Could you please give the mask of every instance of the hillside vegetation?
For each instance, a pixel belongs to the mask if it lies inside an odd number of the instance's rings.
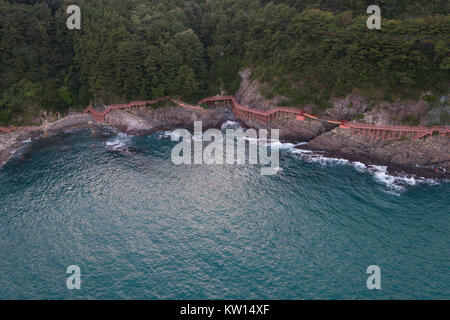
[[[376,1],[382,10],[382,30],[368,30],[366,8],[374,1],[356,0],[277,0],[273,1],[255,0],[95,0],[66,1],[62,0],[32,1],[0,1],[0,124],[6,125],[18,121],[31,107],[53,111],[64,112],[71,108],[80,109],[88,104],[91,99],[105,103],[136,99],[147,99],[166,95],[181,96],[186,100],[193,102],[204,96],[218,93],[222,90],[232,93],[239,87],[240,79],[237,72],[245,67],[252,67],[255,77],[272,85],[267,95],[281,94],[290,98],[292,105],[313,104],[326,107],[331,96],[344,96],[356,89],[367,94],[382,92],[383,99],[390,100],[400,97],[416,97],[419,93],[430,91],[429,100],[433,103],[441,93],[448,93],[450,74],[449,37],[450,33],[450,1],[437,1],[382,0]],[[67,30],[65,8],[70,4],[80,5],[82,18],[81,30]]]

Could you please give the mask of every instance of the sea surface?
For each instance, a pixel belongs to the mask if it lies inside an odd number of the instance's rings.
[[[170,140],[170,133],[158,133],[144,137],[133,137],[109,130],[92,138],[89,130],[80,130],[27,143],[17,151],[13,160],[0,170],[0,299],[413,299],[450,299],[450,183],[411,177],[392,177],[382,167],[368,166],[297,150],[294,144],[280,144],[280,171],[275,176],[262,176],[258,165],[173,165],[170,152],[176,143]],[[368,290],[366,269],[372,265],[380,266],[381,273],[381,290]],[[76,264],[81,270],[81,290],[68,290],[66,268]]]

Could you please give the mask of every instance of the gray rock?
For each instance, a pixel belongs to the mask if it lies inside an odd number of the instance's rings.
[[[131,134],[147,134],[153,132],[157,130],[157,124],[155,123],[139,117],[129,112],[122,110],[115,110],[108,113],[105,117],[105,122],[118,129],[126,133]]]

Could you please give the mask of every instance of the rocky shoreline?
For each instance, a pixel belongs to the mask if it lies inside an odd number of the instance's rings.
[[[26,141],[37,139],[58,133],[69,129],[86,128],[90,126],[94,126],[93,120],[91,116],[83,114],[71,114],[59,120],[39,126],[26,127],[22,129],[8,133],[0,134],[0,169],[14,156],[14,151],[22,146]]]
[[[379,141],[375,142],[361,136],[351,135],[349,131],[340,129],[336,126],[324,124],[323,122],[307,119],[301,122],[287,119],[282,119],[272,124],[272,128],[280,128],[280,139],[297,142],[304,141],[308,143],[297,148],[320,152],[326,157],[335,158],[341,158],[370,165],[387,166],[390,174],[406,173],[428,178],[448,179],[450,170],[450,138],[443,136],[434,136],[421,140]],[[420,125],[427,126],[439,122],[443,112],[450,111],[450,107],[443,108],[440,113],[422,99],[390,103],[385,101],[372,106],[361,95],[351,94],[344,98],[334,98],[330,100],[330,107],[314,115],[340,120],[349,120],[357,118],[364,122],[379,125],[399,124],[399,119],[418,119]],[[252,70],[248,68],[240,72],[242,81],[236,96],[242,104],[247,105],[253,108],[267,110],[275,107],[289,99],[282,96],[275,96],[268,100],[262,93],[267,84],[262,82],[258,79],[251,79]],[[246,125],[252,127],[258,127],[258,124],[247,121]],[[313,112],[311,105],[302,107],[308,112]]]
[[[298,148],[314,151],[320,151],[325,157],[342,158],[351,161],[356,161],[369,165],[387,166],[391,174],[397,174],[404,173],[426,178],[450,179],[450,146],[448,137],[432,137],[419,141],[405,140],[373,143],[365,137],[352,136],[346,131],[315,120],[298,121],[291,119],[278,119],[268,127],[255,122],[247,121],[239,121],[243,127],[275,129],[280,128],[280,139],[289,142],[308,142]],[[105,123],[124,133],[136,135],[146,135],[159,131],[165,131],[183,127],[192,131],[194,121],[202,121],[204,130],[211,128],[220,128],[221,124],[228,120],[235,120],[230,110],[226,108],[203,110],[187,110],[177,106],[157,109],[139,108],[128,111],[115,110],[106,116]],[[41,138],[71,129],[84,128],[95,130],[105,125],[97,123],[89,114],[71,114],[55,122],[40,126],[30,127],[7,134],[0,134],[0,168],[14,156],[13,152],[27,141]]]
[[[302,148],[315,151],[323,151],[325,156],[334,157],[340,157],[352,161],[358,161],[365,164],[387,166],[390,173],[393,174],[401,172],[427,178],[449,179],[450,175],[450,142],[447,136],[436,136],[421,140],[412,140],[408,139],[397,141],[378,141],[374,142],[365,137],[352,135],[346,130],[337,128],[333,130],[318,136],[312,140]]]
[[[290,119],[281,119],[271,124],[273,129],[280,128],[280,140],[296,143],[307,142],[295,148],[322,153],[323,157],[344,159],[353,162],[360,162],[366,165],[386,166],[391,175],[409,174],[424,178],[445,179],[450,179],[450,142],[448,137],[442,136],[430,137],[424,140],[378,141],[374,142],[367,138],[351,135],[349,131],[327,125],[319,121],[312,120],[298,121]],[[257,123],[243,120],[242,124],[247,127],[263,128]]]
[[[39,126],[35,126],[25,127],[13,132],[0,134],[0,169],[14,156],[15,151],[28,141],[43,138],[68,130],[88,128],[94,131],[107,125],[127,134],[138,135],[147,135],[159,131],[163,131],[172,130],[178,128],[184,128],[192,131],[193,127],[194,121],[202,121],[204,129],[213,128],[220,128],[221,124],[227,120],[230,116],[229,110],[223,109],[199,110],[187,110],[181,107],[177,106],[173,107],[154,109],[142,108],[126,111],[120,110],[116,110],[108,114],[105,119],[105,124],[101,124],[95,121],[91,115],[87,114],[73,113],[56,121]]]

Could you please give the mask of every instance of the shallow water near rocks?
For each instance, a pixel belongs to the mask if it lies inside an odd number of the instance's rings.
[[[449,231],[450,183],[388,176],[383,168],[371,167],[338,159],[326,159],[320,155],[296,150],[294,144],[281,144],[280,172],[274,176],[261,176],[259,166],[245,165],[173,165],[169,156],[175,143],[170,141],[170,133],[158,133],[142,138],[113,133],[92,138],[86,129],[56,136],[31,143],[0,171],[0,298],[39,299],[72,298],[123,299],[367,299],[450,298],[450,270]],[[66,270],[71,264],[81,267],[82,289],[70,291],[66,286]],[[381,290],[368,290],[366,268],[377,264],[381,269]]]

